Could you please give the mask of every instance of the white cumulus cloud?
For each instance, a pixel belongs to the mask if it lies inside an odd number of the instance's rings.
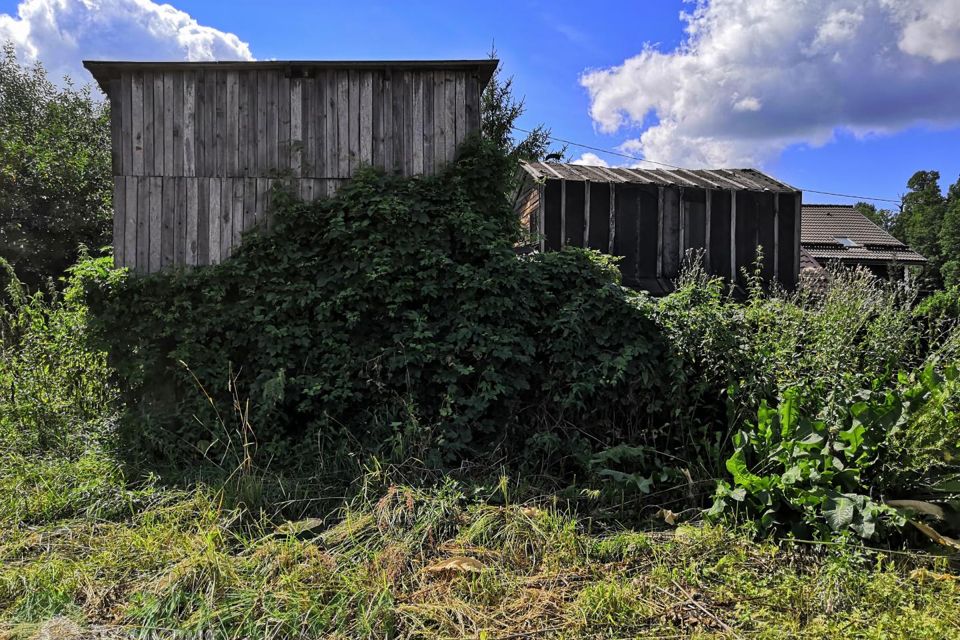
[[[667,52],[645,44],[638,54],[613,67],[586,71],[580,80],[591,96],[590,114],[599,130],[610,133],[633,128],[643,131],[620,148],[652,159],[685,166],[762,166],[792,144],[822,145],[831,141],[837,131],[845,130],[861,135],[893,132],[916,125],[953,126],[960,122],[960,0],[699,0],[691,12],[680,15],[686,24],[684,41],[676,50]]]
[[[584,152],[579,158],[572,161],[571,164],[590,166],[610,167],[609,163],[594,153],[590,152]]]
[[[91,79],[81,65],[82,59],[125,60],[253,60],[249,45],[236,35],[200,24],[188,14],[168,4],[158,4],[149,0],[22,0],[18,6],[16,15],[0,14],[0,42],[12,41],[23,61],[40,60],[54,79],[67,75],[83,83]]]

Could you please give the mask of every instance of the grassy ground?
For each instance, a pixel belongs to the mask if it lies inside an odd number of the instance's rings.
[[[504,491],[491,500],[465,497],[465,490],[451,482],[427,491],[397,485],[365,493],[328,519],[278,524],[242,508],[224,508],[222,493],[204,487],[189,491],[127,486],[120,468],[104,453],[90,451],[71,460],[12,456],[0,470],[0,638],[165,637],[173,628],[228,638],[488,638],[673,637],[944,638],[960,636],[960,584],[941,558],[870,551],[854,545],[780,545],[752,541],[743,534],[717,527],[690,524],[658,531],[608,530],[570,516],[549,499],[513,505]]]

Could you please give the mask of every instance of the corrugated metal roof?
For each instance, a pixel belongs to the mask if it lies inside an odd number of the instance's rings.
[[[488,83],[499,63],[498,59],[469,59],[467,60],[361,60],[357,61],[343,60],[296,60],[280,61],[276,60],[254,61],[202,61],[194,62],[172,61],[109,61],[87,60],[83,61],[84,67],[89,70],[105,92],[110,79],[118,76],[122,71],[193,70],[209,69],[222,71],[233,70],[266,69],[285,69],[302,71],[313,69],[369,69],[442,70],[472,70],[478,73],[482,89]]]
[[[697,169],[650,169],[602,167],[564,163],[553,163],[536,162],[523,164],[524,171],[536,179],[560,179],[579,181],[645,184],[731,190],[782,192],[796,193],[800,190],[753,169],[717,169],[713,170]]]
[[[801,244],[810,255],[820,262],[834,260],[853,262],[893,262],[909,264],[921,264],[926,262],[925,258],[878,226],[850,205],[823,204],[811,205],[804,204],[802,208],[801,227]],[[837,238],[848,238],[858,246],[845,247]]]

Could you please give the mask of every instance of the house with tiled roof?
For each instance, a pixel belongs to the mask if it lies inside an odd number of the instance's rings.
[[[833,263],[851,267],[862,266],[881,277],[898,277],[904,274],[906,267],[926,264],[926,259],[873,222],[851,205],[823,204],[802,204],[800,269],[818,269]]]

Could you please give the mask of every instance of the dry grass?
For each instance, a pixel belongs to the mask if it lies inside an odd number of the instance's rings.
[[[0,550],[0,638],[176,637],[173,631],[227,638],[613,638],[876,637],[942,638],[960,635],[960,586],[943,559],[874,552],[855,546],[785,546],[754,542],[740,534],[717,527],[688,525],[665,531],[589,531],[572,516],[545,504],[496,506],[467,499],[453,482],[431,490],[392,486],[375,500],[356,500],[327,524],[317,520],[279,525],[222,507],[217,492],[132,491],[101,470],[109,485],[90,492],[106,510],[78,505],[27,525],[10,504],[45,504],[39,493],[55,489],[57,478],[7,493],[18,497],[4,506]]]

